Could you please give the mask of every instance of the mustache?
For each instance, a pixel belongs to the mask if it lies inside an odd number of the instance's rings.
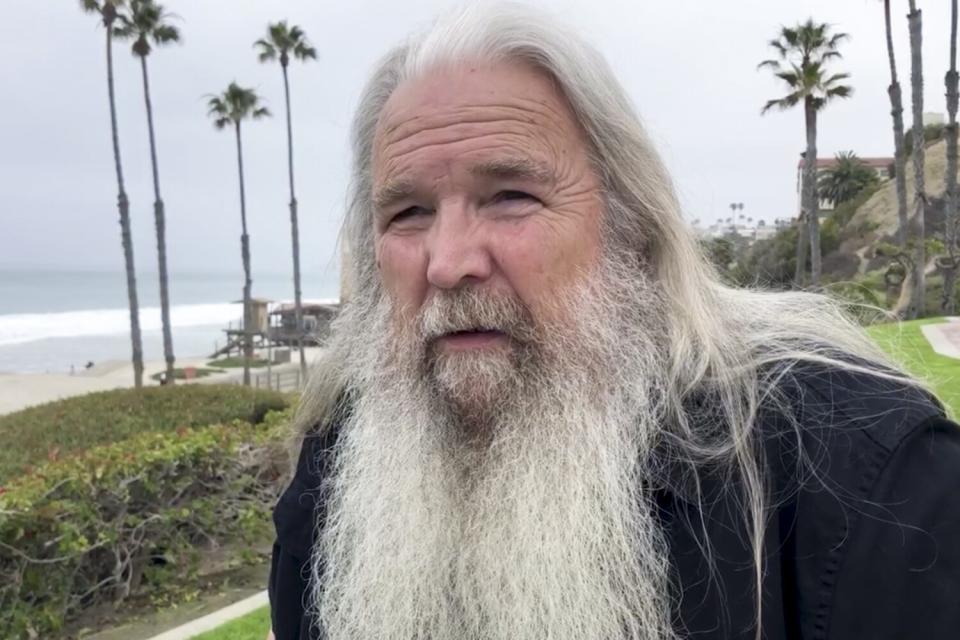
[[[475,288],[465,288],[453,290],[444,290],[433,295],[422,308],[417,319],[417,333],[424,342],[429,343],[443,336],[463,331],[498,331],[521,343],[535,342],[537,335],[537,328],[529,310],[517,297]]]

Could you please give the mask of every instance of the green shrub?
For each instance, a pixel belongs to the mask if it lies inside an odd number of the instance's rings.
[[[94,446],[115,442],[146,432],[169,431],[182,427],[195,427],[238,420],[259,423],[268,411],[286,408],[290,404],[289,397],[278,392],[251,389],[234,385],[180,385],[176,386],[113,390],[74,397],[30,408],[0,417],[0,440],[9,444],[0,449],[0,483],[23,472],[31,466]]]
[[[196,429],[184,427],[171,431],[137,435],[123,442],[93,448],[79,455],[42,465],[0,490],[0,638],[50,637],[84,609],[107,603],[118,603],[132,596],[149,596],[154,602],[175,591],[194,576],[202,550],[230,541],[252,541],[268,533],[269,513],[286,470],[286,457],[281,443],[285,416],[270,418],[268,427],[239,422]]]
[[[244,365],[244,358],[241,356],[231,356],[207,362],[207,367],[220,368],[242,368]],[[259,368],[266,367],[270,361],[264,358],[253,357],[250,362],[251,368]]]
[[[194,368],[193,375],[196,378],[202,378],[217,373],[223,373],[225,370],[214,368]],[[182,368],[175,368],[173,376],[175,380],[182,380],[187,379],[186,369]],[[160,382],[166,374],[165,370],[150,376],[150,379]]]

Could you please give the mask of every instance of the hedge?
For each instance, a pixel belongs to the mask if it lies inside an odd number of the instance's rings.
[[[260,422],[268,411],[285,409],[290,403],[289,397],[274,391],[250,389],[236,385],[189,385],[113,390],[72,397],[0,416],[0,440],[9,444],[0,449],[0,485],[7,479],[29,470],[31,466],[96,446],[120,441],[145,432],[169,431],[184,427],[196,427],[239,420],[255,423]]]
[[[196,429],[184,427],[168,432],[140,434],[122,442],[92,448],[79,455],[43,464],[0,490],[0,638],[51,637],[85,609],[142,595],[160,596],[191,580],[203,550],[231,541],[251,542],[269,533],[269,511],[282,484],[288,461],[282,442],[288,412],[271,414],[260,427],[239,421]]]

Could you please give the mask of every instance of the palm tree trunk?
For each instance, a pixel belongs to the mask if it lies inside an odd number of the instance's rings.
[[[115,104],[112,51],[112,20],[106,24],[106,45],[108,88],[113,148],[118,187],[118,205],[122,244],[124,256],[131,331],[132,357],[135,387],[139,389],[143,384],[143,362],[142,341],[139,317],[139,307],[136,286],[135,266],[129,212],[129,202],[125,190],[121,162],[117,118]]]
[[[794,282],[795,289],[802,289],[804,285],[804,277],[806,269],[807,245],[808,234],[805,215],[802,210],[797,221],[797,237],[796,260]]]
[[[955,282],[958,263],[957,246],[957,175],[958,153],[958,129],[956,117],[960,100],[958,93],[958,73],[956,67],[957,18],[958,4],[957,0],[952,0],[951,7],[950,52],[950,67],[945,77],[948,118],[948,124],[946,128],[946,206],[945,217],[947,250],[950,268],[945,274],[944,285],[944,314],[951,315],[955,314]]]
[[[908,234],[908,222],[906,172],[906,159],[904,151],[904,133],[902,95],[897,75],[892,36],[892,29],[890,11],[890,0],[884,0],[887,48],[891,77],[891,83],[888,88],[888,94],[890,98],[893,124],[895,159],[895,184],[898,207],[898,219],[897,242],[901,248],[906,246]]]
[[[244,271],[243,306],[244,359],[243,382],[245,386],[250,386],[250,369],[253,352],[252,332],[251,293],[252,284],[250,262],[249,238],[247,230],[245,200],[244,179],[240,124],[238,121],[235,125],[238,159],[242,230],[241,241],[242,258]]]
[[[804,208],[807,216],[811,262],[811,285],[819,288],[821,273],[820,236],[818,214],[818,201],[816,186],[816,157],[817,151],[816,142],[817,112],[812,100],[808,98],[805,102],[806,148],[804,167],[803,198],[806,204]]]
[[[917,318],[925,312],[925,207],[926,203],[924,167],[925,163],[924,136],[922,116],[923,112],[923,82],[921,49],[922,43],[922,12],[916,8],[915,0],[910,0],[910,12],[908,16],[910,36],[911,56],[911,78],[913,122],[913,165],[915,176],[914,209],[912,228],[914,235],[914,279],[913,298],[914,302],[909,318]]]
[[[158,258],[158,264],[164,358],[166,365],[166,383],[171,385],[175,383],[174,366],[175,360],[173,350],[166,253],[164,204],[160,192],[156,146],[146,60],[146,56],[141,56],[141,63],[148,128],[154,191],[155,195],[154,212]]]
[[[288,166],[290,193],[290,209],[294,279],[295,307],[295,317],[298,347],[300,354],[300,364],[302,377],[305,378],[306,372],[306,362],[303,343],[302,295],[301,289],[298,222],[297,211],[297,201],[295,196],[293,162],[292,121],[287,66],[281,65],[283,73],[287,122],[288,152]]]
[[[941,307],[944,315],[955,315],[955,293],[957,274],[958,264],[957,255],[947,257],[944,264],[941,269],[943,273],[944,280]]]

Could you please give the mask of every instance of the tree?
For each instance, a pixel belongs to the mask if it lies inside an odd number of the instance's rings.
[[[958,74],[956,66],[957,17],[958,9],[958,0],[952,0],[951,7],[950,50],[950,66],[945,78],[948,118],[946,130],[946,147],[945,240],[945,248],[947,255],[947,262],[944,274],[943,312],[952,316],[955,312],[955,286],[957,269],[960,265],[957,243],[957,205],[958,127],[956,118],[958,109]]]
[[[863,189],[876,183],[878,179],[874,170],[865,165],[852,151],[836,154],[836,164],[822,172],[818,180],[818,189],[821,197],[831,200],[835,206],[852,199],[858,195]]]
[[[81,7],[85,12],[99,14],[106,33],[107,80],[113,152],[118,189],[117,203],[121,230],[121,239],[125,264],[128,301],[131,331],[130,331],[135,388],[141,388],[143,383],[143,356],[133,248],[129,210],[129,201],[125,190],[119,144],[118,126],[115,101],[112,49],[115,23],[121,15],[126,0],[81,0]]]
[[[926,265],[925,240],[925,213],[926,203],[925,180],[925,159],[923,117],[923,80],[921,47],[922,49],[922,15],[914,0],[909,0],[910,12],[908,16],[911,56],[911,81],[914,149],[912,155],[915,180],[914,185],[914,209],[911,223],[913,251],[912,294],[906,313],[906,318],[915,318],[922,313],[925,303],[925,269]]]
[[[220,130],[232,124],[235,131],[237,151],[241,213],[241,247],[244,272],[243,303],[244,357],[244,367],[243,380],[245,385],[250,385],[250,366],[253,354],[251,294],[252,280],[251,276],[249,238],[247,228],[241,132],[241,122],[250,119],[256,120],[270,115],[269,109],[260,105],[260,98],[253,89],[240,87],[235,82],[231,82],[227,89],[220,95],[210,97],[208,103],[208,115],[213,118],[215,127]]]
[[[180,34],[177,28],[166,21],[173,16],[164,11],[163,7],[152,0],[131,0],[129,15],[120,15],[120,26],[114,30],[117,37],[134,40],[132,47],[133,55],[140,58],[148,129],[154,193],[154,217],[156,234],[163,343],[167,384],[174,384],[174,356],[170,312],[166,249],[164,205],[160,191],[157,154],[146,57],[152,52],[151,42],[158,47],[180,41]]]
[[[891,104],[891,114],[893,122],[894,148],[894,173],[895,185],[898,207],[898,220],[897,243],[902,248],[906,246],[908,231],[907,196],[906,179],[906,159],[903,117],[902,95],[897,73],[892,34],[892,28],[890,10],[890,0],[884,0],[887,51],[890,68],[891,82],[888,88],[888,93]]]
[[[259,49],[259,60],[263,63],[278,59],[282,70],[285,94],[288,152],[288,166],[290,197],[289,207],[291,224],[295,303],[295,318],[300,356],[301,372],[306,375],[306,362],[303,345],[302,297],[301,291],[297,203],[294,186],[293,153],[293,145],[288,68],[291,55],[296,59],[303,61],[316,58],[316,50],[310,46],[302,29],[297,26],[288,27],[286,20],[273,24],[268,24],[267,37],[256,41],[253,45]]]
[[[820,285],[821,263],[816,176],[817,138],[817,115],[831,100],[852,96],[853,89],[841,82],[850,76],[845,73],[828,73],[826,65],[830,59],[842,57],[837,47],[849,36],[844,33],[830,33],[830,25],[813,23],[812,18],[794,27],[782,27],[778,37],[768,43],[776,51],[778,59],[769,59],[761,62],[758,68],[768,68],[787,85],[788,95],[767,102],[761,111],[765,114],[774,108],[784,111],[802,103],[804,108],[806,137],[801,208],[806,215],[809,237],[811,264],[811,281],[814,286]]]

